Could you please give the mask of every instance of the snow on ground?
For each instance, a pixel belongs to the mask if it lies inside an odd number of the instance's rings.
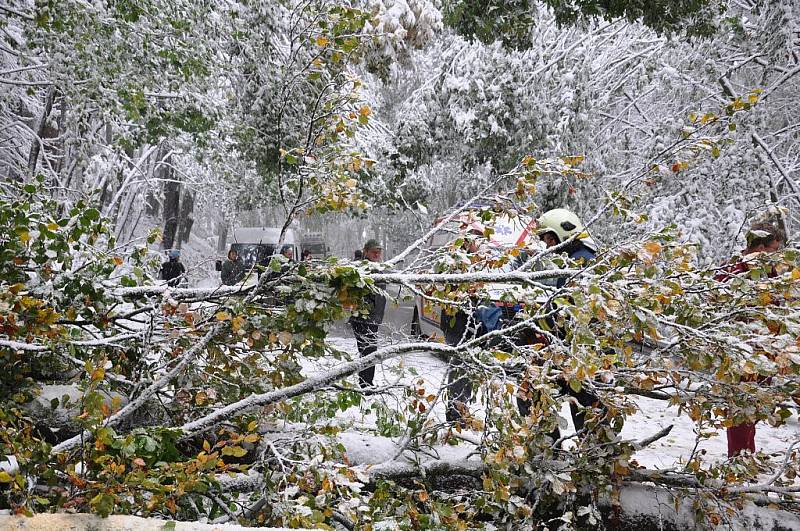
[[[162,531],[166,529],[172,529],[176,531],[242,531],[256,529],[231,523],[215,524],[166,520],[155,518],[147,518],[125,515],[112,515],[105,518],[88,514],[37,514],[31,517],[23,516],[12,516],[0,510],[0,529],[23,531],[83,530],[104,531]],[[288,531],[289,528],[263,528],[257,528],[262,531]]]
[[[627,419],[621,435],[624,439],[641,440],[672,424],[673,428],[670,434],[634,454],[634,459],[641,465],[651,469],[664,469],[683,465],[689,458],[696,444],[695,424],[686,414],[678,415],[678,407],[668,407],[664,401],[640,397],[634,400],[640,411]],[[375,382],[377,386],[422,380],[427,391],[434,394],[441,387],[447,371],[447,364],[429,353],[415,352],[383,363],[376,368]],[[757,425],[756,444],[758,449],[767,453],[783,453],[800,435],[800,427],[797,417],[793,417],[783,426],[776,429],[763,422]],[[706,451],[705,460],[710,461],[722,461],[727,459],[727,443],[725,434],[723,430],[716,435],[700,441],[696,449]],[[339,415],[339,422],[352,428],[372,428],[375,424],[374,415],[363,406],[359,408],[352,408]],[[356,353],[355,340],[350,337],[329,337],[328,344],[351,353]],[[434,404],[432,415],[441,423],[445,418],[445,405],[441,400]],[[560,414],[570,424],[565,433],[574,432],[568,404],[564,403]],[[377,455],[373,455],[371,459],[357,462],[374,463],[392,453],[390,448],[385,448]],[[308,368],[313,372],[338,363],[336,360],[326,360]],[[481,417],[480,394],[471,408],[475,416]],[[445,450],[449,458],[458,458],[453,453],[453,446]],[[468,452],[471,448],[460,445],[457,454]],[[480,434],[465,434],[467,438],[478,440]],[[358,448],[357,444],[345,444],[349,448]],[[349,381],[357,382],[354,375]]]

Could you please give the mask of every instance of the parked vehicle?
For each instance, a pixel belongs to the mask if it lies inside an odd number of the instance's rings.
[[[534,232],[535,219],[526,217],[498,216],[486,225],[481,220],[481,210],[465,212],[446,224],[442,229],[432,236],[424,251],[433,257],[440,248],[452,245],[454,241],[465,237],[483,235],[487,226],[494,230],[488,238],[479,238],[483,245],[479,254],[485,256],[492,255],[497,257],[515,255],[512,259],[487,271],[501,272],[514,270],[522,264],[530,253],[545,248]],[[411,329],[412,334],[437,339],[444,339],[444,330],[442,324],[442,305],[427,299],[421,295],[416,295],[412,318]],[[516,284],[500,283],[493,283],[488,285],[483,285],[483,292],[487,297],[486,303],[507,309],[507,313],[513,313],[518,306],[530,297],[530,291]],[[438,224],[442,220],[437,220],[434,224]]]
[[[318,232],[310,232],[302,236],[300,246],[303,251],[309,250],[313,259],[322,259],[328,256],[330,252],[330,248],[325,242],[323,233]]]
[[[281,227],[242,227],[234,230],[228,241],[228,250],[236,250],[244,265],[247,270],[251,269],[254,265],[260,265],[266,267],[269,263],[271,256],[275,255],[281,232]],[[292,246],[294,259],[299,260],[300,254],[297,237],[293,229],[287,229],[283,242],[283,246]],[[222,269],[222,261],[217,260],[217,271]]]

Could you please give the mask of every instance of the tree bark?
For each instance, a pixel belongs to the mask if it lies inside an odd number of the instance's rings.
[[[46,95],[44,108],[36,131],[36,136],[33,140],[29,156],[28,163],[29,177],[34,178],[41,150],[42,140],[46,129],[47,121],[52,110],[55,94],[55,86],[50,86]]]
[[[171,155],[166,158],[166,164],[162,166],[161,172],[164,179],[164,222],[163,245],[163,249],[170,249],[181,242],[176,242],[176,237],[180,213],[180,195],[181,187],[175,176],[170,164],[172,156]]]
[[[178,246],[180,246],[184,243],[188,242],[193,225],[194,194],[188,190],[185,190],[182,199],[180,203],[177,234]]]

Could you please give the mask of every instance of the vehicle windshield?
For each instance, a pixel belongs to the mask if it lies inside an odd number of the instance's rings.
[[[304,249],[309,251],[315,255],[324,255],[326,252],[326,245],[323,243],[312,243],[304,245]]]
[[[275,247],[273,244],[259,244],[237,243],[231,245],[231,249],[236,251],[246,267],[249,268],[256,264],[267,266],[270,257],[274,253]]]

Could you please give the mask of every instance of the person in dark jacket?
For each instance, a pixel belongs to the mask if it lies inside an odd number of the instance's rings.
[[[368,311],[368,315],[353,315],[349,321],[356,340],[359,353],[361,357],[367,356],[377,351],[378,333],[379,326],[383,321],[386,303],[386,297],[380,293],[372,292],[365,301]],[[364,258],[372,262],[380,262],[382,257],[382,247],[376,239],[369,239],[362,250]],[[369,387],[373,386],[375,367],[371,366],[359,372],[359,382],[362,387]],[[385,290],[386,286],[385,282],[376,282],[375,287],[381,290]]]
[[[244,276],[245,271],[242,259],[238,256],[238,252],[234,249],[230,249],[228,253],[228,260],[222,265],[221,278],[224,285],[234,285],[240,282]]]
[[[554,247],[573,238],[562,250],[571,259],[585,264],[595,259],[596,255],[596,245],[585,231],[583,225],[577,215],[566,209],[554,209],[544,213],[537,221],[537,233],[547,247]],[[599,409],[602,413],[606,409],[597,396],[587,390],[582,386],[580,391],[576,392],[563,380],[559,380],[558,384],[562,393],[574,397],[578,403],[570,401],[571,415],[577,432],[585,426],[585,414],[587,409]],[[530,411],[530,404],[528,400],[518,398],[518,407],[522,415],[528,415]],[[557,427],[550,435],[554,441],[560,438],[560,431]],[[560,288],[564,286],[566,279],[560,277],[556,287]],[[568,334],[564,329],[557,333],[563,337]]]
[[[566,209],[553,209],[546,212],[537,220],[538,232],[540,238],[547,247],[554,247],[578,235],[561,250],[572,259],[588,263],[596,258],[596,244],[586,233],[578,216]],[[557,287],[563,287],[567,279],[560,277],[557,283]]]
[[[180,285],[182,278],[185,273],[185,269],[183,265],[180,261],[180,250],[172,249],[167,252],[169,260],[163,263],[161,269],[161,279],[166,280],[168,285],[172,287],[176,287]]]
[[[785,244],[787,239],[786,230],[781,218],[753,223],[746,236],[747,246],[736,260],[724,268],[715,278],[719,281],[727,281],[737,275],[746,274],[754,264],[752,259],[759,253],[774,253],[780,250]],[[726,433],[727,437],[728,457],[734,457],[739,455],[745,450],[755,454],[755,437],[756,429],[754,423],[744,422],[727,428]],[[740,381],[762,381],[763,377],[742,377]],[[768,272],[769,277],[778,276],[775,270]]]

